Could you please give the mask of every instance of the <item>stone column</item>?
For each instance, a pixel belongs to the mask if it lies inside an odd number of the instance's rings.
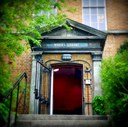
[[[41,85],[41,77],[42,79],[41,75],[42,71],[41,72],[42,66],[36,61],[38,61],[42,58],[42,54],[33,54],[35,55],[31,54],[33,55],[32,64],[32,70],[31,79],[30,94],[30,98],[29,113],[32,114],[38,114],[39,112],[39,98],[38,98],[40,93]]]
[[[102,52],[96,52],[92,54],[93,66],[93,97],[95,97],[97,95],[102,95],[101,84],[100,73],[100,69],[102,57]]]

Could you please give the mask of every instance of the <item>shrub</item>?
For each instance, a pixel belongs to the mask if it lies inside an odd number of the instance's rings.
[[[120,47],[118,50],[118,53],[122,53],[123,51],[128,50],[128,40],[126,40]]]
[[[105,115],[105,106],[104,108],[105,104],[104,106],[104,100],[103,96],[95,96],[92,102],[93,111],[98,115]]]
[[[124,50],[120,53],[119,53],[113,58],[109,58],[105,60],[103,60],[101,68],[101,76],[102,84],[103,94],[105,101],[105,106],[108,113],[112,116],[115,126],[120,125],[120,123],[122,123],[126,122],[126,120],[128,113],[128,50]]]

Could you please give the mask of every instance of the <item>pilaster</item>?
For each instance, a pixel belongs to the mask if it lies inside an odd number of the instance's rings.
[[[36,61],[40,61],[42,57],[42,54],[32,54],[33,59],[32,60],[32,70],[31,74],[32,72],[31,77],[32,77],[31,79],[30,94],[30,104],[29,113],[34,114],[38,114],[39,112],[39,97],[41,93],[41,87],[42,71],[42,66]]]
[[[92,54],[93,66],[93,96],[95,97],[97,95],[102,95],[101,85],[100,70],[101,63],[102,57],[102,52],[98,52],[100,51],[96,52]]]

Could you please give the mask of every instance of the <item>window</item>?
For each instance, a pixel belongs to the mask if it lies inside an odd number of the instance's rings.
[[[49,17],[51,15],[49,14],[56,15],[57,13],[57,9],[53,7],[51,11],[51,13],[47,12],[46,12],[42,10],[38,15],[41,16],[45,15]],[[52,0],[53,3],[57,2],[57,0]]]
[[[105,0],[83,0],[83,22],[84,24],[100,30],[106,30],[106,24],[105,9]]]
[[[57,13],[57,9],[55,8],[53,8],[52,12],[55,16]],[[56,0],[52,0],[54,3],[58,1]]]

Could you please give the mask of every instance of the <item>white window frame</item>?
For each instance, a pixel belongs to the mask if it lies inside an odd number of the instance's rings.
[[[105,22],[105,29],[101,31],[107,31],[107,22],[106,9],[106,0],[103,1],[105,1],[104,6],[104,16],[105,20],[104,18]],[[83,9],[84,11],[83,7],[84,8],[83,4],[84,6],[84,2],[83,1],[85,0],[82,0],[82,23],[86,25],[84,22],[84,12]],[[92,27],[91,24],[91,15],[90,17],[90,21],[89,26]],[[98,24],[98,28],[100,31],[99,26],[99,22]],[[88,6],[87,8],[92,8]],[[97,8],[98,10],[98,5]],[[90,9],[88,10],[90,11]],[[90,14],[90,12],[88,13]],[[90,1],[91,0],[89,0],[89,1]]]

